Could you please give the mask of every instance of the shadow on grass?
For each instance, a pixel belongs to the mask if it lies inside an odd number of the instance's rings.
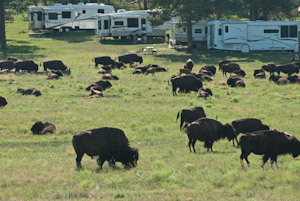
[[[141,44],[163,44],[164,42],[165,41],[159,40],[150,40],[146,42],[140,41],[135,42],[128,40],[122,40],[106,39],[101,39],[99,40],[100,44],[107,45],[131,45],[138,44],[136,45]]]
[[[239,59],[232,59],[233,62],[252,62],[259,61],[265,63],[282,63],[283,57],[286,61],[284,62],[288,63],[291,62],[293,55],[282,55],[282,53],[278,52],[255,51],[254,52],[246,53],[236,52],[230,51],[208,50],[203,50],[195,51],[191,53],[180,54],[180,52],[185,52],[181,50],[177,50],[178,54],[159,54],[155,56],[162,59],[170,60],[172,62],[180,62],[185,63],[188,58],[191,58],[195,63],[218,64],[220,60],[226,59],[237,58]]]
[[[69,43],[79,43],[88,41],[92,41],[94,39],[92,39],[95,35],[94,31],[74,31],[72,32],[67,33],[63,32],[63,33],[58,32],[54,32],[44,33],[44,37],[46,38],[50,38],[54,40],[63,41],[65,41]]]
[[[38,55],[35,53],[41,50],[43,50],[46,48],[41,48],[37,46],[33,45],[23,45],[28,43],[25,41],[18,41],[16,42],[21,44],[20,46],[16,45],[8,45],[7,50],[0,52],[1,54],[2,52],[1,59],[5,59],[10,56],[19,57],[17,58],[24,59],[31,59],[34,57],[45,57],[45,55]],[[21,55],[23,56],[18,56]]]

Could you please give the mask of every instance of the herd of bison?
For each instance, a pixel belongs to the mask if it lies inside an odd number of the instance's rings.
[[[204,146],[208,152],[213,150],[213,142],[226,138],[230,141],[233,141],[233,146],[237,146],[241,148],[241,153],[240,157],[242,165],[244,159],[249,166],[248,155],[252,153],[264,156],[262,167],[270,158],[271,164],[276,163],[278,155],[290,153],[294,157],[300,156],[300,141],[295,137],[290,134],[275,129],[271,129],[256,118],[251,118],[239,119],[232,122],[224,124],[216,120],[207,117],[202,107],[195,107],[180,110],[177,115],[177,120],[180,116],[180,130],[184,130],[187,134],[189,140],[188,144],[190,151],[196,152],[195,148],[195,144],[197,140],[204,142]],[[121,129],[108,127],[104,127],[83,131],[73,136],[72,140],[73,146],[77,156],[76,161],[77,168],[81,170],[81,160],[84,154],[92,157],[98,156],[97,162],[101,170],[103,165],[106,160],[110,166],[114,166],[116,162],[121,162],[124,167],[135,167],[139,158],[139,153],[138,149],[129,146],[129,142],[125,134]],[[151,64],[144,66],[137,66],[143,62],[143,58],[135,54],[126,54],[128,55],[119,56],[117,61],[108,56],[94,58],[95,68],[99,65],[103,65],[97,72],[103,74],[102,79],[93,83],[86,87],[86,90],[91,92],[88,97],[95,98],[99,98],[103,97],[103,91],[113,86],[108,80],[119,80],[119,78],[111,73],[113,68],[124,69],[128,63],[134,69],[133,74],[143,74],[147,75],[151,73],[154,76],[156,72],[165,72],[169,70],[157,65]],[[201,67],[198,73],[193,73],[194,62],[188,58],[183,68],[179,69],[179,74],[173,76],[167,81],[172,83],[172,92],[174,97],[177,93],[188,93],[192,91],[197,92],[197,97],[207,98],[213,95],[212,90],[208,88],[203,88],[203,81],[212,81],[217,70],[215,66],[205,66]],[[43,64],[44,71],[39,71],[39,65],[31,60],[23,60],[9,56],[8,60],[0,61],[1,74],[14,72],[11,69],[15,69],[15,73],[26,73],[34,71],[35,73],[47,75],[46,79],[58,79],[65,75],[70,75],[71,71],[62,61],[58,60],[45,61]],[[282,65],[270,64],[263,65],[261,69],[254,70],[254,78],[265,79],[267,71],[271,74],[269,80],[279,84],[296,83],[300,83],[299,72],[300,62]],[[240,65],[229,60],[223,60],[219,62],[219,69],[226,77],[228,72],[230,75],[226,83],[231,87],[246,87],[245,83],[242,78],[246,76],[246,72],[241,69]],[[38,121],[32,126],[31,131],[35,134],[40,134],[53,133],[56,129],[55,125],[49,122]],[[42,96],[41,91],[35,88],[24,89],[18,88],[16,92],[25,95],[29,95]],[[4,107],[8,104],[5,98],[0,95],[0,107]],[[280,76],[281,72],[288,75],[287,77]],[[241,132],[243,134],[238,141],[237,137]]]

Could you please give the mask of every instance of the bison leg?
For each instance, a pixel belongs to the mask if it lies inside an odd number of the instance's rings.
[[[242,152],[240,156],[241,161],[242,165],[243,168],[243,159],[245,159],[249,167],[250,162],[249,164],[248,158],[247,158],[250,153],[245,153],[242,149]]]
[[[196,141],[194,138],[192,141],[192,145],[194,153],[196,153],[195,149],[195,145]]]
[[[272,167],[274,162],[275,164],[278,169],[277,160],[277,156],[271,156],[271,165]]]
[[[97,163],[99,167],[100,171],[102,169],[103,165],[106,160],[107,159],[101,159],[99,155],[99,158],[97,159]]]
[[[78,169],[82,169],[81,162],[82,156],[83,158],[84,152],[83,154],[79,153],[81,154],[77,154],[76,161],[77,170]]]
[[[115,168],[115,160],[112,159],[108,161],[110,167]]]
[[[262,159],[263,161],[262,168],[263,168],[265,164],[268,160],[270,157],[266,155],[264,155]]]
[[[189,144],[188,142],[190,152],[192,152],[191,148],[192,142],[194,140],[190,139],[189,140]]]

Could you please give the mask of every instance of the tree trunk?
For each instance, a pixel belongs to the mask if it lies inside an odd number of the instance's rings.
[[[192,31],[192,23],[190,18],[188,18],[186,23],[187,35],[187,48],[186,52],[193,52],[193,46]]]
[[[4,0],[0,0],[0,34],[1,48],[2,50],[6,50],[7,48],[6,42],[5,27],[5,22],[4,7]]]
[[[266,21],[268,20],[269,6],[271,5],[267,4],[270,2],[266,0],[264,0],[263,3],[263,20],[267,20]]]
[[[221,7],[219,6],[218,5],[216,9],[217,11],[217,20],[221,19],[222,17]]]
[[[258,4],[258,0],[254,0],[254,20],[258,20],[259,18],[258,9],[259,5]]]
[[[143,0],[144,2],[144,10],[148,10],[147,1],[148,0]]]

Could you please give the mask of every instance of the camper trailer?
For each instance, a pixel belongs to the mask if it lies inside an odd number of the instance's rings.
[[[158,37],[165,37],[166,28],[167,29],[171,27],[171,22],[165,22],[164,24],[157,26],[152,26],[149,20],[146,18],[150,16],[152,11],[146,10],[128,11],[120,10],[116,13],[113,13],[101,15],[98,15],[97,20],[97,26],[96,35],[100,37],[113,37],[116,39],[120,38],[123,39],[131,39],[135,40],[138,38],[143,38],[145,41],[147,38]]]
[[[207,47],[207,22],[192,22],[192,33],[193,45],[197,47],[202,49],[206,49]],[[187,36],[186,27],[181,24],[180,21],[174,20],[172,22],[171,37],[169,43],[171,46],[178,45],[186,45],[187,43]]]
[[[116,12],[115,11],[114,7],[110,5],[99,4],[95,3],[80,3],[75,5],[71,4],[64,5],[60,4],[55,4],[52,6],[31,6],[29,9],[29,29],[36,30],[44,29],[53,30],[57,30],[61,32],[68,32],[72,30],[95,30],[96,26],[95,15],[98,14],[104,14]]]
[[[290,51],[299,52],[299,33],[298,33],[300,22],[296,21],[229,21],[215,20],[208,23],[208,32],[207,43],[208,49],[231,50],[236,51],[247,52],[257,50],[275,50]]]

